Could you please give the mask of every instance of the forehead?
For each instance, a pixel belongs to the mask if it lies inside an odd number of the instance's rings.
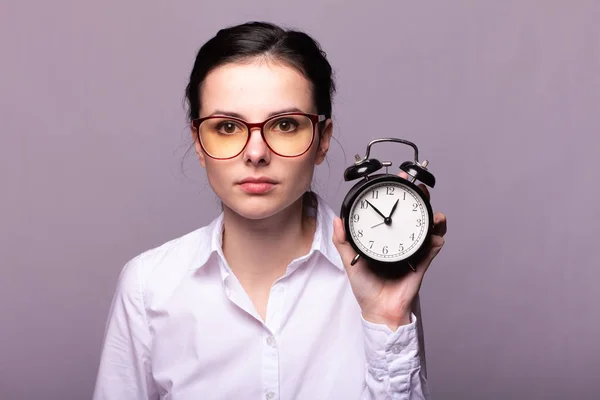
[[[297,108],[305,112],[313,113],[315,110],[310,82],[296,69],[283,63],[265,59],[258,59],[246,62],[226,64],[211,71],[206,77],[200,93],[202,109],[201,116],[206,116],[217,110],[239,113],[247,120],[256,121],[264,119],[271,113],[284,109]]]

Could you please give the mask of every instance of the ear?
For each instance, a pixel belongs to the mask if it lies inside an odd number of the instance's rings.
[[[194,144],[195,150],[198,158],[202,167],[206,168],[206,162],[205,155],[199,142],[196,129],[194,128],[192,124],[190,124],[190,130]]]
[[[319,144],[315,161],[315,165],[320,165],[324,160],[329,149],[332,133],[333,124],[331,119],[327,119],[325,122],[325,127],[320,135]]]

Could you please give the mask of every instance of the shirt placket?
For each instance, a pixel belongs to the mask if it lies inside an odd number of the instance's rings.
[[[264,334],[262,338],[263,380],[263,390],[265,400],[275,400],[280,398],[280,373],[279,350],[279,334],[281,326],[282,315],[285,293],[285,285],[279,282],[272,286],[266,311],[266,320]]]

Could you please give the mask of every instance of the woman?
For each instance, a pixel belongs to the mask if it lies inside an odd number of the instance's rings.
[[[442,246],[446,227],[444,214],[435,213],[434,221],[436,228],[429,253],[417,267],[417,271],[397,280],[383,280],[372,274],[363,260],[350,267],[355,254],[345,238],[341,221],[320,198],[309,190],[315,166],[324,162],[332,134],[331,99],[334,89],[331,67],[316,42],[304,33],[285,30],[267,23],[250,23],[222,30],[199,50],[187,89],[191,131],[197,155],[214,191],[222,201],[224,211],[209,225],[143,253],[128,262],[121,273],[110,313],[95,391],[94,399],[387,399],[409,399],[429,397],[420,357],[416,317],[411,310],[425,271]]]

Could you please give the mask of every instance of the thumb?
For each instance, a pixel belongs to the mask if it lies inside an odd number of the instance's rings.
[[[345,266],[349,266],[351,261],[356,255],[355,251],[347,240],[342,220],[336,216],[333,221],[334,225],[334,229],[333,236],[332,240],[336,248],[340,255]]]
[[[424,261],[425,267],[426,271],[430,265],[439,253],[443,247],[445,243],[444,237],[437,235],[432,235],[431,238],[430,248],[428,253]]]
[[[429,267],[444,245],[444,237],[436,235],[432,235],[429,249],[424,257],[418,263],[418,265],[415,265],[417,273],[417,275],[422,277],[428,269]]]

